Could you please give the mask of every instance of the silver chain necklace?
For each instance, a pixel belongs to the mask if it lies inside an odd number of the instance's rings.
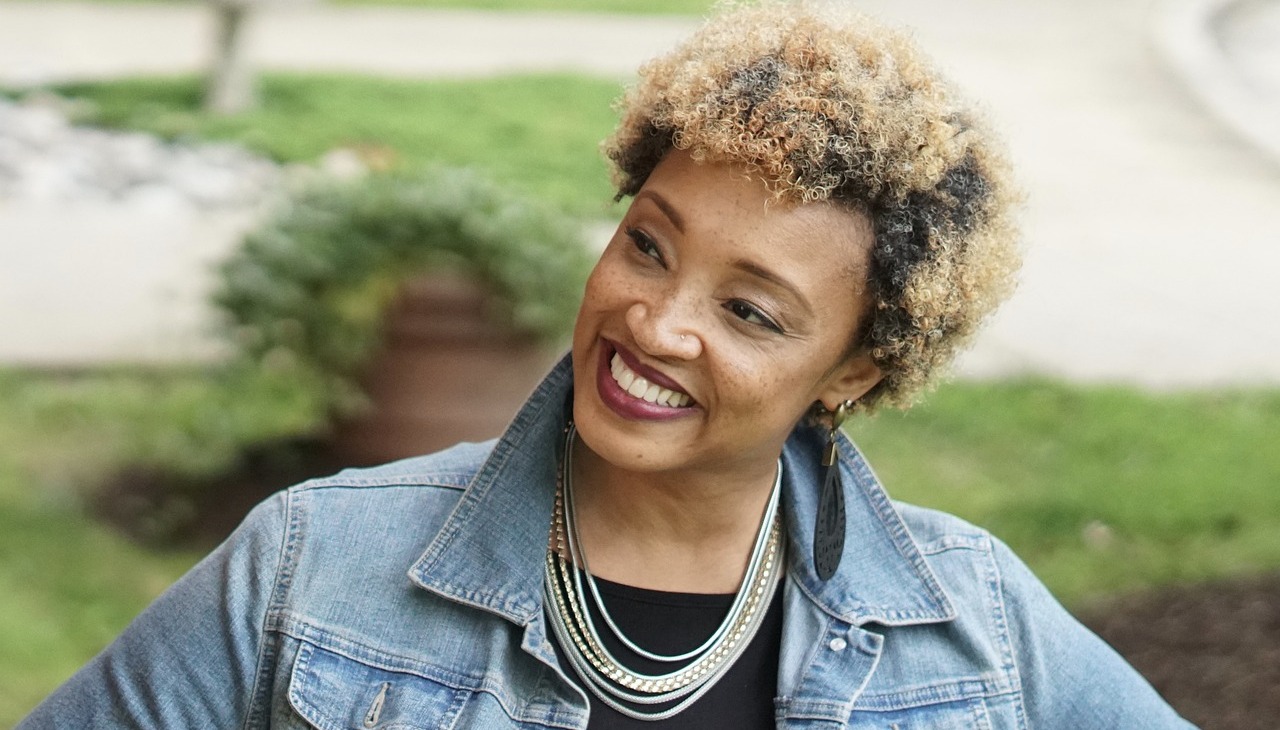
[[[747,647],[758,631],[778,583],[783,563],[782,527],[778,507],[782,469],[779,461],[773,488],[762,520],[744,578],[726,617],[714,633],[701,646],[682,654],[664,655],[646,651],[626,637],[607,610],[592,577],[578,536],[572,485],[572,452],[576,431],[571,423],[567,430],[553,519],[554,542],[548,551],[545,569],[545,589],[555,609],[548,612],[552,629],[574,671],[598,699],[619,712],[634,719],[656,721],[674,716],[709,691]],[[627,670],[604,646],[587,602],[588,594],[609,630],[626,648],[655,661],[669,663],[691,660],[685,666],[662,675],[649,675]],[[655,712],[635,709],[623,703],[650,705],[681,700],[666,710]],[[583,590],[584,574],[588,590]]]

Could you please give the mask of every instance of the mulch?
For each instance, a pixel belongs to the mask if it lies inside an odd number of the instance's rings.
[[[1112,599],[1079,612],[1081,621],[1118,650],[1184,717],[1205,730],[1275,730],[1280,727],[1280,572],[1201,584],[1173,587]],[[229,534],[253,505],[278,490],[313,477],[332,474],[345,465],[326,442],[313,438],[266,443],[247,451],[229,472],[198,479],[182,478],[159,470],[136,468],[117,473],[98,490],[92,507],[98,516],[134,538],[147,544],[210,547]]]
[[[1263,575],[1170,588],[1122,597],[1082,612],[1081,620],[1119,651],[1186,719],[1207,730],[1275,730],[1280,727],[1280,572]]]

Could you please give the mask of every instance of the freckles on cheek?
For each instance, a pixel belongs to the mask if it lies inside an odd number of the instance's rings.
[[[589,280],[585,290],[584,298],[595,304],[597,308],[606,307],[627,296],[631,287],[618,277],[600,276]]]
[[[784,391],[786,386],[774,380],[762,379],[755,379],[740,382],[739,389],[746,395],[746,399],[757,407],[761,407],[773,403],[779,393]]]

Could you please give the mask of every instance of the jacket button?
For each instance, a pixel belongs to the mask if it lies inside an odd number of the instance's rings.
[[[845,639],[839,637],[835,637],[829,643],[829,647],[832,651],[839,652],[843,651],[847,647],[847,643]]]

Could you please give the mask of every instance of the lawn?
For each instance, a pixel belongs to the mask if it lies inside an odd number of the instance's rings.
[[[896,498],[949,510],[993,530],[1013,546],[1066,602],[1078,607],[1097,597],[1147,586],[1230,575],[1280,566],[1280,471],[1280,390],[1153,395],[1126,388],[1071,386],[1038,379],[1010,382],[949,384],[909,414],[887,413],[854,423],[850,430]],[[83,515],[83,498],[114,467],[139,460],[192,472],[213,470],[228,460],[236,444],[285,434],[315,421],[309,404],[290,399],[288,390],[196,370],[120,371],[66,375],[0,371],[0,509],[0,695],[0,726],[7,726],[110,639],[132,616],[199,556],[193,551],[166,552],[139,548]]]
[[[233,457],[239,444],[302,430],[315,421],[315,411],[293,391],[264,380],[196,370],[116,370],[73,375],[0,371],[0,510],[0,727],[12,727],[19,717],[113,637],[140,610],[192,564],[202,551],[182,550],[158,551],[141,548],[88,516],[84,507],[93,489],[113,470],[130,463],[157,465],[193,474],[220,469]]]
[[[849,428],[896,498],[949,511],[988,528],[1011,545],[1062,600],[1076,606],[1105,595],[1163,584],[1189,582],[1280,567],[1280,441],[1280,391],[1222,391],[1152,394],[1124,387],[1075,386],[1040,379],[1008,382],[954,384],[939,391],[924,406],[907,414],[887,413]]]
[[[201,112],[202,81],[195,77],[145,78],[58,86],[54,91],[86,102],[77,116],[80,123],[148,131],[170,139],[199,138],[235,141],[281,162],[314,162],[330,149],[350,147],[376,163],[405,168],[434,162],[479,166],[497,179],[535,193],[577,214],[598,217],[605,213],[612,198],[606,167],[597,147],[616,121],[610,104],[622,92],[618,82],[565,74],[519,75],[476,80],[397,80],[348,75],[267,74],[261,81],[262,106],[256,111],[231,117],[214,117]]]

